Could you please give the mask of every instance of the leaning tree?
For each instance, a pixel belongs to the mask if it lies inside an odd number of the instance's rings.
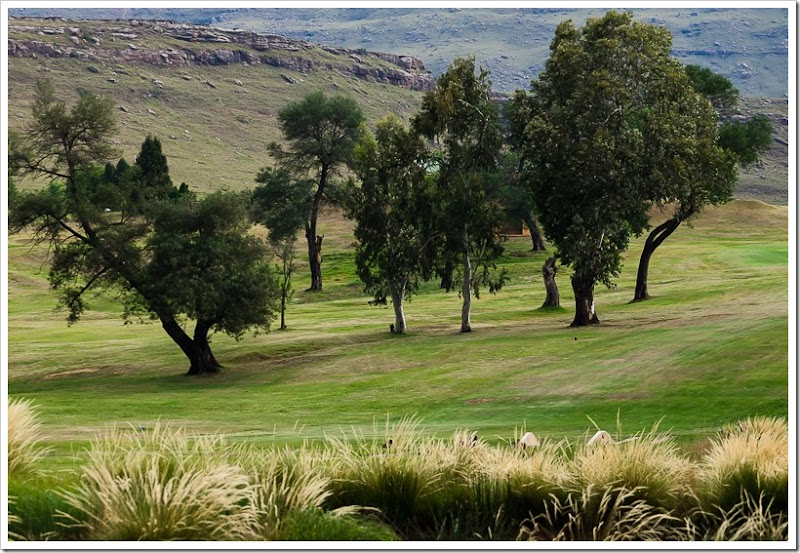
[[[502,237],[499,230],[504,218],[502,206],[490,192],[497,189],[501,175],[497,167],[502,145],[502,137],[497,106],[492,100],[489,72],[482,67],[476,72],[474,58],[457,58],[438,80],[435,89],[424,96],[421,109],[412,122],[413,129],[423,136],[436,142],[440,149],[433,164],[436,174],[436,223],[443,236],[439,271],[445,288],[450,289],[454,282],[453,276],[460,272],[462,305],[461,332],[471,332],[471,296],[479,298],[481,287],[487,287],[492,294],[501,288],[506,278],[506,271],[497,271],[495,260],[502,254]]]
[[[347,96],[339,95],[328,97],[322,91],[317,91],[296,102],[291,103],[279,111],[278,120],[285,139],[288,143],[285,148],[277,143],[270,144],[269,152],[281,168],[295,175],[295,179],[303,180],[311,174],[315,184],[300,205],[305,219],[305,229],[311,278],[310,291],[322,291],[322,246],[323,236],[317,234],[317,223],[320,210],[324,202],[331,199],[331,179],[341,169],[351,163],[354,144],[358,137],[358,130],[365,117],[355,100]]]
[[[666,179],[659,180],[654,191],[654,204],[663,212],[669,213],[669,217],[653,229],[646,238],[640,258],[633,301],[640,301],[649,298],[648,281],[650,261],[655,251],[684,222],[688,222],[708,205],[717,206],[733,199],[733,190],[737,177],[737,165],[744,167],[756,162],[772,142],[772,126],[767,116],[756,116],[744,121],[731,120],[729,115],[736,105],[739,93],[729,80],[706,69],[691,65],[686,67],[690,91],[684,83],[681,89],[685,97],[680,104],[691,109],[687,112],[677,109],[663,117],[675,119],[674,126],[683,126],[685,131],[677,142],[668,140],[661,143],[660,154],[665,165],[670,165]],[[719,126],[717,120],[721,118],[724,122]]]
[[[692,90],[681,63],[669,56],[672,42],[668,29],[633,21],[632,13],[610,12],[600,19],[589,19],[581,30],[568,21],[558,25],[545,69],[533,83],[529,98],[530,118],[524,128],[521,142],[525,160],[523,172],[532,189],[548,239],[554,244],[558,258],[573,269],[571,281],[577,307],[572,327],[599,323],[594,304],[594,287],[599,283],[611,286],[621,267],[622,256],[632,236],[638,236],[648,225],[647,211],[659,189],[703,158],[714,160],[713,119],[705,104]],[[704,150],[693,152],[700,142]]]
[[[180,194],[164,185],[164,179],[151,183],[149,194],[141,194],[144,176],[120,163],[120,175],[102,170],[103,164],[117,155],[109,142],[116,129],[111,101],[85,92],[71,108],[56,98],[52,84],[43,81],[36,85],[31,122],[8,156],[11,165],[28,175],[47,178],[50,183],[41,190],[20,193],[9,215],[9,230],[15,233],[31,227],[35,241],[49,244],[49,278],[51,287],[59,293],[59,303],[68,310],[68,323],[76,322],[87,308],[87,292],[104,290],[113,293],[123,305],[125,318],[147,316],[158,321],[190,361],[189,375],[214,372],[220,368],[209,346],[209,332],[220,331],[239,337],[250,328],[268,328],[273,315],[275,295],[268,269],[263,244],[250,235],[247,202],[239,195],[219,192],[199,201],[190,193]],[[195,322],[191,336],[185,328],[187,318]]]

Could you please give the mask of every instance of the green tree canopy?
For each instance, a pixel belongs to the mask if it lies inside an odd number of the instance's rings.
[[[274,309],[274,289],[264,257],[264,245],[249,235],[248,203],[239,195],[217,193],[198,202],[191,194],[148,202],[146,209],[131,200],[132,181],[122,178],[114,185],[118,168],[124,175],[133,171],[120,161],[111,175],[104,165],[115,152],[108,145],[115,128],[111,101],[86,93],[70,108],[56,98],[51,85],[39,83],[35,95],[32,121],[11,154],[15,167],[31,175],[48,177],[50,183],[41,190],[22,193],[10,215],[9,228],[13,233],[32,226],[35,240],[50,243],[50,284],[59,294],[60,304],[68,310],[69,323],[77,321],[88,306],[85,299],[89,290],[107,290],[115,294],[123,305],[125,317],[145,315],[158,321],[190,360],[189,374],[218,371],[219,365],[210,350],[207,333],[220,330],[238,338],[249,328],[267,328]],[[188,318],[196,321],[192,336],[188,335],[180,321]],[[116,198],[120,203],[112,212],[107,203]],[[115,185],[120,187],[119,194],[111,194]]]
[[[708,103],[693,92],[681,63],[670,57],[671,37],[666,28],[634,22],[631,13],[610,12],[600,19],[589,19],[581,30],[568,21],[558,25],[544,72],[533,82],[530,96],[517,98],[531,114],[520,138],[524,173],[532,189],[547,235],[555,245],[559,259],[573,268],[572,284],[576,302],[575,327],[599,322],[594,307],[594,287],[598,282],[611,287],[621,268],[622,255],[631,237],[639,234],[648,226],[647,210],[654,197],[659,197],[667,184],[677,179],[684,183],[706,153],[714,157],[715,119]],[[708,151],[696,152],[692,149],[699,144]]]
[[[395,116],[388,116],[379,122],[374,136],[365,129],[355,149],[354,169],[360,181],[360,186],[351,190],[347,203],[348,216],[356,221],[354,233],[356,240],[356,264],[358,276],[365,285],[365,291],[374,295],[373,303],[384,304],[391,297],[396,320],[391,327],[393,333],[403,334],[407,331],[403,302],[415,292],[426,268],[425,254],[435,237],[431,224],[431,188],[426,178],[427,148],[419,136],[409,130]]]
[[[441,147],[436,161],[436,225],[445,238],[442,244],[439,268],[444,287],[448,289],[452,286],[454,273],[458,270],[461,277],[462,317],[461,332],[471,332],[471,296],[479,297],[481,288],[486,287],[493,293],[501,288],[505,280],[505,271],[496,271],[495,260],[502,254],[502,237],[499,232],[504,218],[502,207],[490,192],[497,188],[499,173],[497,165],[503,141],[496,102],[492,102],[489,72],[483,68],[476,71],[474,58],[457,58],[438,80],[436,88],[424,96],[421,109],[412,122],[413,129]]]
[[[281,171],[292,173],[295,181],[300,182],[311,176],[315,182],[313,194],[310,202],[302,206],[305,212],[305,233],[308,246],[308,256],[311,275],[311,290],[322,290],[321,253],[322,236],[317,236],[317,222],[319,211],[324,201],[331,200],[330,179],[338,170],[352,162],[353,147],[358,137],[358,129],[364,117],[359,105],[350,97],[339,95],[328,97],[322,91],[317,91],[296,102],[291,103],[279,111],[278,118],[284,137],[288,142],[286,149],[273,142],[269,147],[269,152],[276,161]]]
[[[722,75],[715,73],[708,68],[696,65],[686,65],[685,70],[694,89],[701,94],[709,99],[717,110],[724,113],[735,107],[738,101],[739,93],[731,81]]]

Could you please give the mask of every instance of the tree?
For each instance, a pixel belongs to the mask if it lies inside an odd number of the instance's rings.
[[[546,297],[541,307],[544,308],[555,308],[560,307],[560,295],[555,278],[558,272],[557,259],[555,256],[550,256],[545,262],[542,267],[542,272],[544,284],[546,292]]]
[[[524,151],[521,146],[524,138],[524,131],[531,114],[531,109],[528,98],[524,91],[516,90],[512,100],[504,104],[503,112],[506,130],[505,142],[510,148],[510,153],[506,155],[504,166],[507,175],[499,192],[501,201],[509,215],[520,218],[526,225],[530,231],[532,243],[532,251],[542,251],[546,249],[535,211],[531,189],[521,178],[521,173],[524,166]]]
[[[299,179],[286,168],[262,168],[255,180],[259,184],[253,192],[251,213],[254,221],[267,227],[269,231],[268,238],[272,249],[278,260],[278,288],[280,292],[280,301],[281,331],[287,328],[285,319],[286,305],[292,294],[292,277],[296,269],[295,260],[295,247],[297,234],[305,222],[309,204],[313,201],[313,181],[306,178]]]
[[[427,247],[435,238],[426,222],[431,219],[429,189],[426,179],[426,164],[427,152],[424,142],[393,116],[388,116],[378,123],[375,136],[365,129],[355,148],[354,170],[360,181],[360,187],[351,189],[347,203],[348,216],[356,221],[354,233],[356,240],[356,266],[359,277],[365,285],[365,291],[374,295],[373,304],[386,305],[387,297],[391,298],[396,321],[390,327],[392,333],[405,334],[407,329],[403,303],[418,289],[419,280],[425,275],[425,255]]]
[[[305,213],[305,232],[308,248],[308,256],[311,275],[311,285],[309,290],[322,291],[321,252],[323,236],[317,235],[317,221],[319,212],[324,200],[330,200],[330,179],[341,168],[351,163],[353,148],[358,136],[358,129],[364,117],[357,103],[351,98],[339,95],[330,97],[319,91],[310,94],[300,101],[291,103],[279,112],[278,117],[284,137],[289,143],[287,150],[273,142],[269,147],[269,152],[283,169],[294,174],[297,181],[312,174],[315,181],[312,197],[302,206]]]
[[[695,125],[693,134],[677,149],[671,149],[672,159],[681,164],[671,173],[671,178],[662,182],[660,190],[656,190],[655,204],[663,210],[671,210],[671,216],[652,230],[645,241],[639,263],[633,301],[641,301],[650,297],[648,287],[649,263],[654,252],[683,222],[689,221],[707,205],[718,205],[731,201],[737,176],[736,163],[745,166],[758,161],[761,152],[768,148],[772,141],[772,127],[767,117],[758,116],[744,122],[728,121],[718,128],[717,119],[707,102],[725,113],[736,106],[738,92],[729,80],[706,69],[687,65],[686,70],[692,87],[697,94],[694,100],[697,104],[697,120],[703,120],[702,125]]]
[[[462,308],[461,332],[471,332],[471,300],[473,295],[479,299],[481,287],[487,287],[492,294],[498,291],[506,280],[506,271],[496,271],[495,260],[502,254],[502,237],[498,231],[504,217],[502,207],[488,192],[498,188],[498,181],[501,177],[497,167],[502,141],[497,108],[490,98],[491,84],[488,71],[481,67],[476,75],[474,58],[459,58],[454,61],[448,69],[438,80],[435,90],[425,94],[420,112],[414,118],[412,123],[414,130],[429,139],[436,139],[442,148],[436,163],[438,167],[436,208],[438,228],[444,235],[439,271],[444,287],[449,290],[452,285],[456,267],[460,265]]]
[[[114,291],[123,306],[125,319],[145,315],[157,320],[190,360],[189,374],[215,372],[220,367],[210,350],[208,332],[221,331],[240,338],[247,328],[267,328],[272,317],[275,286],[264,287],[262,280],[272,281],[263,255],[264,245],[248,234],[247,205],[238,194],[218,193],[197,202],[190,192],[177,199],[135,200],[130,188],[137,185],[133,180],[119,179],[121,204],[113,213],[105,206],[106,194],[96,186],[105,176],[104,164],[116,155],[108,140],[116,130],[111,101],[85,92],[71,108],[56,99],[52,85],[42,81],[36,85],[31,122],[10,157],[15,167],[30,175],[51,179],[49,185],[41,190],[22,193],[9,217],[9,230],[14,233],[32,225],[35,240],[51,244],[49,279],[52,288],[59,292],[59,303],[68,310],[68,323],[75,323],[88,307],[85,298],[90,289]],[[193,335],[189,336],[179,322],[183,317],[195,320]]]
[[[739,93],[730,80],[721,75],[715,73],[708,68],[696,65],[686,65],[685,70],[693,88],[698,92],[710,100],[715,109],[722,113],[726,113],[737,104]]]
[[[698,159],[714,152],[712,143],[699,139],[713,121],[691,89],[682,65],[670,57],[671,37],[667,29],[632,21],[632,14],[611,12],[598,19],[589,19],[580,31],[569,21],[558,24],[544,72],[533,82],[528,104],[531,113],[522,135],[523,171],[530,186],[544,226],[560,260],[574,269],[571,281],[577,308],[571,327],[599,323],[594,304],[594,287],[598,282],[610,287],[621,269],[621,257],[632,236],[639,235],[647,226],[647,209],[655,191],[686,167],[684,160],[699,140],[711,150],[697,154]]]

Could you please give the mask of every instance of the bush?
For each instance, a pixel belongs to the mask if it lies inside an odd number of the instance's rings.
[[[70,506],[81,513],[81,518],[73,521],[76,526],[85,528],[89,539],[106,540],[226,540],[250,538],[254,512],[248,506],[252,488],[245,473],[238,467],[226,463],[221,459],[219,439],[200,437],[192,438],[167,426],[157,425],[151,432],[122,432],[115,429],[93,443],[81,483],[73,489],[62,494]]]
[[[9,531],[15,539],[42,541],[83,539],[86,535],[82,528],[72,525],[63,525],[67,521],[62,513],[67,513],[69,517],[79,520],[81,516],[80,512],[72,507],[59,493],[75,482],[77,475],[59,477],[38,475],[27,477],[10,477],[9,482]]]
[[[768,503],[772,512],[788,512],[788,426],[785,419],[756,417],[726,427],[712,443],[711,448],[703,458],[702,465],[704,484],[701,491],[705,508],[712,511],[716,506],[724,511],[733,511],[736,506],[746,499],[742,494],[757,502],[763,497],[770,499]]]
[[[690,506],[680,505],[690,497],[697,477],[695,465],[682,455],[669,435],[658,432],[656,424],[648,433],[641,432],[622,441],[618,432],[617,443],[599,443],[589,446],[581,444],[575,448],[574,457],[569,467],[578,486],[577,491],[593,488],[603,490],[614,488],[624,488],[653,506],[668,509]]]
[[[398,539],[397,535],[388,526],[376,519],[362,516],[344,515],[340,516],[318,509],[295,511],[286,518],[279,532],[275,535],[274,539],[281,540],[326,541],[334,540],[339,541],[356,541],[360,540],[383,541],[394,541]]]
[[[9,399],[8,404],[8,474],[12,474],[32,471],[37,461],[46,454],[46,450],[40,446],[41,434],[41,424],[30,400],[16,399]]]

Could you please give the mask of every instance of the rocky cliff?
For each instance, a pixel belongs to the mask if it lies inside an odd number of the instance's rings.
[[[147,21],[88,21],[72,22],[61,19],[25,19],[9,18],[8,52],[10,57],[27,57],[74,58],[91,63],[119,64],[126,63],[173,66],[247,64],[264,64],[302,73],[317,71],[334,71],[364,80],[424,91],[432,89],[436,82],[418,58],[369,51],[317,46],[307,42],[276,35],[239,30],[224,30],[206,26]]]

